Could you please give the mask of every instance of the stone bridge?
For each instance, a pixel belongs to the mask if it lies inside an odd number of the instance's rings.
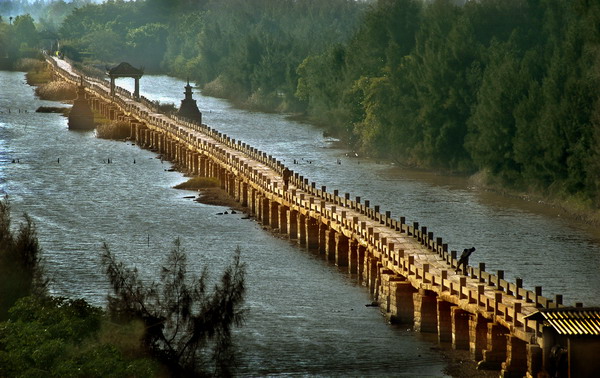
[[[225,191],[243,205],[259,222],[297,242],[300,246],[319,251],[326,259],[358,276],[391,322],[412,325],[417,332],[436,334],[439,341],[457,349],[468,350],[474,360],[480,361],[480,367],[500,370],[503,376],[534,377],[552,370],[550,349],[556,341],[544,331],[546,323],[533,315],[544,309],[564,309],[560,294],[552,299],[542,296],[542,287],[536,287],[533,291],[525,289],[521,278],[512,283],[504,279],[503,271],[487,272],[484,264],[474,267],[468,266],[465,274],[456,274],[457,254],[425,227],[416,223],[406,224],[403,217],[395,218],[358,197],[351,199],[348,193],[330,192],[292,171],[288,189],[284,187],[282,174],[286,167],[275,158],[200,123],[158,113],[153,103],[142,96],[138,101],[131,93],[120,88],[111,96],[109,82],[79,75],[65,60],[48,57],[48,62],[56,77],[78,85],[84,83],[88,101],[94,111],[109,119],[129,122],[132,138],[138,145],[155,150],[193,175],[217,178]],[[581,308],[580,303],[571,309]]]

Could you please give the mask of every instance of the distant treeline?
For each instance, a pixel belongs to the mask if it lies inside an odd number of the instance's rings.
[[[194,80],[208,93],[226,97],[261,109],[302,113],[349,141],[354,148],[373,156],[389,158],[402,164],[461,172],[480,172],[501,185],[569,198],[591,207],[600,206],[600,116],[599,89],[600,3],[594,0],[499,0],[461,1],[384,0],[365,2],[345,0],[151,0],[132,2],[113,1],[80,7],[66,18],[59,30],[63,52],[72,58],[94,63],[126,61]]]

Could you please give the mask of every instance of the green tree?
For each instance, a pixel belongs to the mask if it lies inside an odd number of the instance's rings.
[[[235,253],[232,264],[227,267],[211,294],[207,288],[207,268],[196,278],[188,278],[186,254],[177,238],[174,247],[168,256],[160,274],[160,283],[145,284],[135,269],[128,268],[118,262],[105,243],[102,259],[105,270],[113,289],[113,295],[109,297],[109,311],[115,319],[141,320],[146,328],[144,343],[152,355],[167,366],[177,376],[193,374],[209,368],[214,369],[213,373],[219,375],[231,375],[234,357],[232,349],[232,327],[241,325],[244,319],[244,310],[242,306],[245,289],[244,285],[245,265],[241,262],[239,248]]]
[[[166,50],[166,40],[168,29],[166,25],[158,23],[150,23],[128,31],[126,39],[128,48],[130,46],[129,57],[129,62],[134,65],[141,65],[151,70],[158,71]]]
[[[138,376],[150,377],[158,373],[158,365],[143,355],[138,355],[115,344],[103,342],[102,338],[107,336],[107,328],[115,328],[107,323],[101,308],[91,306],[81,299],[75,300],[60,298],[32,297],[21,298],[11,310],[9,320],[0,324],[0,376],[7,377],[22,376],[73,377]],[[127,331],[126,326],[118,330],[118,336],[121,340],[136,339],[139,343],[139,336]]]
[[[505,184],[522,184],[521,176],[521,168],[514,155],[514,142],[517,130],[515,111],[522,99],[526,97],[530,84],[531,77],[521,70],[519,58],[508,44],[494,43],[488,50],[488,62],[478,94],[477,102],[472,115],[468,121],[469,131],[465,145],[472,157],[474,162],[479,168],[488,170],[492,175],[502,178]]]
[[[24,222],[20,224],[16,235],[11,228],[11,217],[10,206],[7,196],[0,203],[0,320],[5,319],[8,313],[8,309],[20,298],[30,295],[45,295],[47,283],[44,278],[40,255],[41,251],[37,238],[36,228],[30,217],[24,214]]]

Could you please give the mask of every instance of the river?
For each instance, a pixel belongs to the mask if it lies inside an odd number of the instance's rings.
[[[186,179],[152,154],[130,143],[96,139],[92,132],[70,132],[62,115],[34,113],[37,106],[61,104],[37,99],[21,73],[0,71],[0,193],[9,195],[15,217],[26,211],[36,222],[53,295],[83,297],[95,305],[103,305],[109,287],[100,269],[100,246],[105,240],[120,259],[137,267],[148,280],[155,278],[162,259],[176,237],[180,237],[189,255],[190,271],[199,272],[206,263],[216,277],[239,245],[244,259],[248,266],[247,292],[248,322],[237,334],[240,351],[240,375],[348,375],[441,376],[446,362],[431,343],[411,331],[387,325],[377,309],[364,306],[371,301],[365,289],[351,276],[286,239],[275,237],[241,214],[217,215],[223,208],[196,203],[183,197],[193,194],[171,188]],[[464,179],[413,172],[359,158],[350,158],[316,127],[288,120],[284,116],[249,112],[233,108],[225,101],[195,94],[206,124],[281,159],[294,170],[320,185],[366,199],[397,216],[405,216],[408,222],[418,221],[449,243],[451,249],[478,247],[470,263],[485,262],[489,270],[504,269],[506,278],[523,277],[525,286],[543,285],[545,295],[563,294],[566,303],[580,301],[587,305],[599,305],[600,236],[595,229],[567,221],[537,204],[512,200],[469,187]],[[149,99],[180,104],[185,82],[164,76],[143,76],[140,91]],[[118,80],[120,86],[131,90],[134,81]]]

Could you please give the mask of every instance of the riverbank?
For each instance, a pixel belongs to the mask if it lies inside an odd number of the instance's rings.
[[[490,184],[490,180],[485,173],[479,172],[470,176],[465,176],[470,184],[478,190],[490,192],[503,196],[507,198],[514,199],[528,203],[534,203],[540,206],[546,207],[548,211],[555,213],[556,216],[589,225],[600,225],[600,209],[593,208],[574,198],[558,198],[531,191],[520,191],[508,188],[498,185]]]

